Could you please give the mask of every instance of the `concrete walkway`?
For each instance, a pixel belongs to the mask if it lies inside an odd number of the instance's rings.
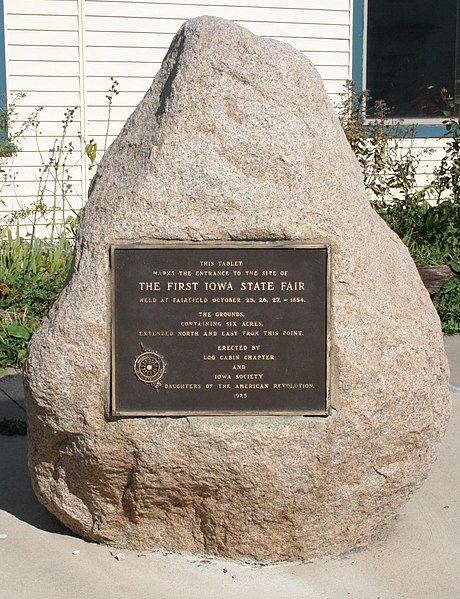
[[[453,414],[437,461],[427,481],[408,503],[399,516],[370,547],[335,559],[324,559],[305,564],[287,563],[262,567],[228,560],[175,554],[122,552],[79,539],[66,529],[38,503],[31,488],[26,462],[26,436],[0,437],[0,599],[331,599],[460,599],[460,335],[445,339],[451,370],[451,384],[453,392]],[[0,418],[25,418],[20,375],[0,379]]]

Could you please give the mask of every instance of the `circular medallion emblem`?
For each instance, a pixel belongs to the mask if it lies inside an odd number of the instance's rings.
[[[165,363],[162,357],[158,353],[151,351],[145,351],[136,358],[134,365],[134,371],[137,378],[141,381],[147,384],[151,384],[155,386],[163,376],[165,372]]]

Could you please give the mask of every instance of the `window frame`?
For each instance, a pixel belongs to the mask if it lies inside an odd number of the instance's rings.
[[[352,39],[352,58],[351,73],[352,79],[358,91],[364,91],[367,43],[367,0],[353,0]],[[413,121],[406,119],[401,119],[402,126],[406,125],[411,127],[416,125],[415,137],[426,138],[438,138],[443,137],[446,133],[446,129],[442,122],[446,117],[441,117],[438,119],[421,118]]]

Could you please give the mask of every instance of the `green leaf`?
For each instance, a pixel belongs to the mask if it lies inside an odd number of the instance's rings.
[[[96,144],[92,138],[88,144],[86,144],[85,151],[88,158],[90,159],[91,163],[95,163],[97,156],[97,142]]]
[[[30,335],[29,331],[17,323],[13,323],[6,326],[6,329],[9,335],[16,338],[27,340],[29,340],[30,336]]]
[[[459,262],[452,260],[448,262],[449,267],[451,268],[454,273],[459,274],[460,274],[460,262]]]

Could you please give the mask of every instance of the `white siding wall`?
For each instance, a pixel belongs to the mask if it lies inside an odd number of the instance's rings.
[[[9,161],[10,173],[16,181],[3,186],[1,197],[7,204],[0,207],[3,213],[29,206],[38,199],[39,181],[43,168],[50,161],[53,147],[57,147],[62,133],[62,122],[66,109],[81,106],[79,50],[79,23],[78,0],[6,0],[4,4],[7,72],[7,86],[9,94],[25,93],[26,97],[18,102],[18,121],[25,119],[37,107],[44,107],[39,116],[40,124],[38,130],[29,129],[20,142],[21,150],[14,159]],[[78,134],[81,128],[81,110],[76,110],[74,122],[69,127],[66,143],[72,142],[76,149],[67,162],[68,172],[60,173],[59,184],[69,186],[65,206],[59,206],[67,211],[72,207],[79,208],[82,204],[82,179],[81,146]],[[50,204],[53,194],[53,184],[49,179],[45,186],[45,197]]]
[[[414,152],[420,152],[421,157],[418,170],[417,181],[420,187],[426,185],[429,179],[428,175],[432,174],[435,167],[439,165],[440,161],[444,154],[446,139],[442,138],[438,139],[434,138],[418,138],[410,142]]]
[[[250,7],[238,6],[244,3],[240,0],[200,0],[199,7],[190,1],[173,2],[137,1],[86,0],[84,4],[86,36],[86,58],[85,62],[88,110],[88,131],[92,137],[96,137],[99,147],[103,146],[102,136],[106,130],[107,111],[106,90],[110,84],[109,77],[113,76],[119,83],[120,94],[116,97],[111,122],[111,134],[117,133],[127,117],[142,98],[157,71],[174,35],[185,20],[204,14],[208,14],[234,20],[257,34],[273,37],[290,43],[308,55],[318,67],[324,79],[328,92],[334,95],[340,92],[344,82],[349,75],[349,47],[350,27],[349,0],[288,0],[280,9],[281,0],[252,0]]]
[[[422,138],[417,137],[403,140],[399,139],[394,140],[394,144],[398,147],[399,156],[404,157],[409,153],[419,160],[417,168],[416,179],[417,189],[420,190],[428,185],[432,180],[435,167],[439,166],[441,159],[445,154],[445,148],[447,140],[443,137],[439,138]],[[392,189],[392,197],[402,197],[402,194],[397,195],[396,190]],[[371,199],[372,195],[369,190],[368,194]]]
[[[345,82],[350,76],[350,47],[351,25],[350,0],[251,0],[249,7],[241,0],[183,0],[176,1],[132,0],[4,0],[8,88],[9,93],[24,92],[27,96],[20,102],[19,117],[23,118],[38,106],[43,106],[38,136],[31,130],[21,144],[22,149],[11,165],[17,183],[3,189],[2,196],[8,204],[0,209],[6,212],[34,201],[37,196],[39,170],[49,159],[51,149],[61,134],[63,114],[67,108],[78,107],[67,140],[74,144],[75,150],[69,161],[72,165],[68,172],[70,188],[65,209],[81,207],[91,173],[81,153],[80,131],[84,139],[95,138],[99,148],[104,148],[108,109],[106,95],[111,84],[110,77],[116,78],[119,83],[111,114],[109,141],[114,137],[148,88],[174,35],[185,20],[205,13],[234,20],[256,34],[273,37],[291,44],[306,54],[319,69],[332,100],[336,102]],[[48,194],[48,202],[52,202],[52,194]]]

